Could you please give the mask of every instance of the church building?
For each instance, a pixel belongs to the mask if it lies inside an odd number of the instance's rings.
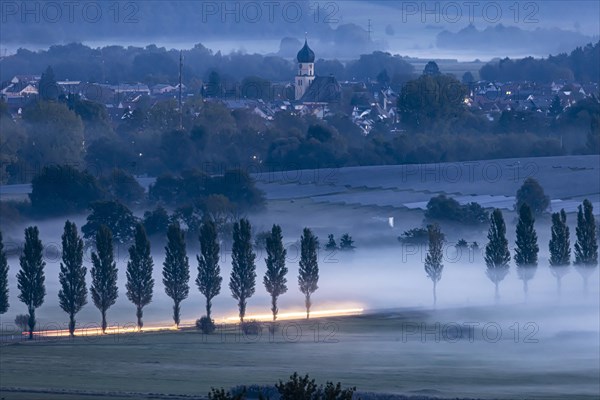
[[[295,100],[301,103],[306,104],[323,105],[331,103],[338,103],[341,98],[341,88],[334,76],[316,76],[314,67],[315,57],[315,53],[308,45],[306,39],[304,45],[297,54],[298,68],[298,72],[295,78]]]

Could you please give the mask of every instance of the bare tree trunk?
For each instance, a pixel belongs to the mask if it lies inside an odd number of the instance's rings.
[[[143,314],[143,310],[141,306],[137,306],[136,316],[137,318],[137,323],[138,331],[142,331],[141,330],[143,326],[143,322],[142,320]]]
[[[557,277],[557,295],[559,299],[561,296],[561,277]]]
[[[35,326],[35,308],[29,308],[29,316],[28,320],[29,334],[29,340],[32,340],[33,338],[33,333]]]
[[[71,337],[74,337],[74,333],[76,322],[74,313],[70,313],[69,317],[69,332]]]
[[[276,321],[278,312],[277,301],[277,297],[272,295],[271,297],[272,307],[271,309],[273,314],[273,321]]]
[[[175,301],[174,303],[173,310],[173,318],[177,329],[179,328],[180,320],[180,305],[179,301]]]
[[[239,310],[240,322],[243,323],[244,321],[245,314],[246,310],[246,304],[245,300],[241,300],[238,302]]]
[[[211,321],[211,311],[212,303],[210,298],[206,297],[206,314],[209,321]]]
[[[500,296],[499,293],[499,283],[497,282],[495,282],[495,302],[498,303],[499,303]]]
[[[525,302],[527,302],[528,298],[528,281],[529,280],[525,279],[523,281],[523,288],[524,292]]]
[[[106,310],[102,309],[104,310],[101,310],[102,319],[102,323],[101,327],[102,329],[102,333],[105,334],[107,326],[106,315]]]
[[[433,284],[433,306],[435,310],[437,302],[437,297],[436,290],[437,282],[434,281]]]
[[[306,314],[306,318],[309,319],[310,314],[311,302],[310,297],[310,293],[307,293],[305,298]]]

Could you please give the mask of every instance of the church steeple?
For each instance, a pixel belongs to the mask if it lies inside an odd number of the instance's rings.
[[[304,45],[298,53],[297,55],[297,59],[299,63],[314,63],[315,58],[315,54],[311,48],[308,45],[306,37]]]
[[[315,53],[313,51],[308,45],[306,36],[304,45],[297,54],[298,68],[298,73],[295,80],[295,99],[300,100],[311,84],[315,77],[314,70]]]

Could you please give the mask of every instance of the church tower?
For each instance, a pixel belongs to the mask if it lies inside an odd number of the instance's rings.
[[[314,69],[315,53],[310,49],[305,38],[305,43],[301,50],[297,53],[298,69],[298,73],[295,79],[295,100],[300,100],[308,89],[315,78]]]

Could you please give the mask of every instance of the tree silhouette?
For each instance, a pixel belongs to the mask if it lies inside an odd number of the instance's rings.
[[[35,310],[43,304],[46,292],[45,287],[45,278],[44,271],[45,263],[43,260],[43,246],[39,236],[39,231],[37,226],[25,228],[25,242],[23,251],[20,257],[20,270],[17,275],[18,287],[20,291],[19,298],[27,307],[28,313],[29,340],[33,339],[33,332],[36,323]]]
[[[85,239],[89,240],[95,236],[100,226],[105,225],[110,229],[113,240],[121,244],[128,243],[133,239],[135,232],[136,219],[131,211],[124,205],[117,201],[100,201],[90,204],[91,213],[88,215],[86,224],[81,228]]]
[[[229,286],[233,296],[238,302],[240,321],[243,322],[246,311],[247,301],[255,292],[256,269],[255,264],[255,254],[252,249],[251,232],[251,226],[248,220],[242,219],[233,226],[232,267]]]
[[[287,291],[287,282],[286,275],[288,270],[285,264],[287,252],[283,245],[282,231],[280,225],[273,225],[270,233],[266,240],[266,245],[267,257],[265,261],[267,269],[263,280],[265,288],[271,296],[271,309],[273,316],[273,322],[277,319],[278,310],[277,303],[278,297]]]
[[[173,320],[178,329],[180,322],[180,303],[187,298],[189,293],[189,260],[186,254],[186,247],[184,234],[178,224],[171,224],[168,229],[167,234],[167,245],[165,248],[166,253],[163,271],[163,282],[166,294],[171,297],[174,303],[173,310]]]
[[[576,232],[577,239],[575,245],[575,265],[578,271],[581,275],[584,281],[584,292],[587,293],[587,282],[591,274],[598,264],[598,245],[596,231],[596,226],[592,203],[586,198],[582,205],[578,206],[578,210]]]
[[[87,302],[87,293],[86,280],[87,269],[83,264],[83,241],[79,234],[75,224],[67,220],[65,223],[64,230],[62,237],[62,261],[60,265],[59,281],[62,286],[58,294],[60,307],[69,315],[69,331],[71,336],[74,336],[75,324],[76,326],[75,316],[83,307]]]
[[[8,290],[8,272],[9,268],[7,260],[6,253],[4,249],[2,233],[0,230],[0,315],[6,313],[9,307]]]
[[[93,301],[96,307],[100,310],[102,318],[102,332],[105,333],[107,328],[106,313],[109,308],[114,305],[118,296],[117,279],[118,270],[114,260],[113,239],[110,229],[103,224],[98,230],[95,240],[96,242],[96,252],[92,252],[92,262],[93,266],[91,270],[92,281],[91,292]]]
[[[60,94],[61,94],[61,90],[57,83],[54,72],[51,66],[48,66],[44,73],[42,73],[39,83],[39,93],[40,97],[44,100],[57,100]]]
[[[525,202],[531,209],[534,214],[538,215],[546,211],[551,203],[549,197],[545,194],[543,189],[539,182],[532,177],[526,179],[522,185],[518,190],[516,196],[516,203],[515,208],[518,212]]]
[[[561,278],[567,273],[570,262],[571,249],[570,248],[570,233],[569,228],[566,222],[566,213],[563,208],[559,213],[553,213],[552,217],[551,238],[549,242],[549,247],[550,257],[549,261],[552,273],[555,277],[557,281],[557,292],[560,296],[561,290]]]
[[[197,256],[198,268],[198,275],[196,281],[199,291],[206,297],[206,313],[207,317],[211,322],[211,311],[212,299],[220,293],[222,281],[219,264],[220,254],[220,249],[217,231],[215,223],[211,220],[207,220],[202,225],[200,229],[200,247],[201,255]]]
[[[508,273],[509,269],[510,254],[508,248],[508,242],[506,238],[506,228],[503,216],[500,209],[495,209],[491,215],[490,226],[487,237],[488,241],[485,250],[485,261],[487,269],[486,273],[489,278],[495,285],[495,298],[497,302],[499,298],[499,283],[505,278]]]
[[[523,287],[526,297],[528,292],[528,281],[534,277],[537,266],[539,247],[537,243],[537,235],[534,226],[535,220],[531,208],[524,202],[519,209],[519,217],[516,229],[516,237],[515,260],[517,267],[517,271],[519,279],[523,280]]]
[[[443,248],[444,237],[438,225],[428,225],[428,253],[425,259],[424,267],[428,277],[433,281],[433,295],[434,307],[436,306],[437,300],[437,294],[436,292],[437,284],[441,279],[443,268]]]
[[[325,246],[325,249],[330,251],[337,250],[338,248],[338,247],[333,234],[329,234],[328,237],[328,241]]]
[[[299,272],[298,281],[300,290],[305,296],[305,303],[307,319],[309,318],[311,305],[311,296],[318,288],[319,271],[317,253],[318,243],[318,239],[309,228],[304,228],[301,238],[301,257],[299,263]]]
[[[129,249],[129,260],[127,264],[126,275],[127,279],[126,288],[126,293],[127,297],[136,307],[137,326],[140,331],[143,326],[143,308],[152,301],[154,284],[153,273],[153,260],[151,256],[151,250],[149,241],[142,223],[137,223],[135,228],[134,241],[133,245]]]
[[[347,251],[355,250],[354,241],[351,236],[347,233],[346,233],[344,234],[343,234],[340,240],[340,250]]]

